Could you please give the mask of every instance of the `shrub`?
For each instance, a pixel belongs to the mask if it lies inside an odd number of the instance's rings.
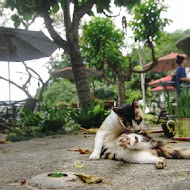
[[[10,131],[8,130],[6,131],[7,135],[7,140],[13,141],[26,140],[36,137],[42,137],[46,135],[50,135],[58,133],[63,133],[65,132],[64,127],[64,125],[68,116],[68,111],[66,110],[60,110],[56,107],[50,107],[46,105],[48,104],[42,103],[40,106],[40,110],[35,113],[32,112],[27,110],[22,110],[21,112],[21,116],[15,123],[17,127],[16,127],[14,131]]]
[[[89,128],[95,128],[100,126],[108,114],[108,111],[104,109],[104,103],[102,102],[100,102],[96,104],[95,103],[94,101],[91,101],[88,111],[87,111],[83,108],[82,108],[79,110],[73,109],[70,114],[71,118],[77,123],[81,125],[83,127],[88,129]]]
[[[188,92],[184,91],[182,91],[180,95],[177,99],[177,106],[175,110],[177,118],[190,118],[190,94]]]

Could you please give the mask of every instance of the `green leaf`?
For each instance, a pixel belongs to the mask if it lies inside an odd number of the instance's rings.
[[[54,4],[52,7],[53,13],[57,13],[59,10],[59,4]]]
[[[79,169],[81,169],[85,166],[82,164],[74,164],[74,166],[73,164],[74,168]]]

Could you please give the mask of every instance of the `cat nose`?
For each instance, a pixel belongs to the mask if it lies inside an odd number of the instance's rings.
[[[136,120],[136,123],[139,125],[142,121],[144,119],[140,118],[139,120]]]

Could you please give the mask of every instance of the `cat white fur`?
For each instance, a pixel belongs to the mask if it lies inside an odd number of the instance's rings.
[[[150,152],[151,144],[148,142],[143,142],[143,137],[140,135],[132,133],[128,134],[124,134],[127,130],[127,128],[121,124],[121,123],[117,114],[112,110],[111,111],[111,112],[102,124],[100,128],[97,132],[95,139],[95,147],[92,154],[90,155],[89,159],[99,159],[101,154],[102,148],[105,144],[107,148],[115,153],[116,157],[115,159],[120,160],[122,160],[131,163],[154,163],[156,164],[158,168],[163,168],[165,165],[165,158],[155,156]],[[136,142],[136,139],[138,139],[138,142]]]

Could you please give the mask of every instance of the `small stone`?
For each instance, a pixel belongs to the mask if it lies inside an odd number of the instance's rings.
[[[33,177],[29,180],[28,181],[28,185],[41,189],[59,189],[63,188],[78,187],[84,185],[78,178],[77,176],[73,174],[68,172],[63,172],[67,174],[67,176],[59,177],[52,177],[48,176],[48,175],[53,172],[48,172],[50,173],[43,173]]]

